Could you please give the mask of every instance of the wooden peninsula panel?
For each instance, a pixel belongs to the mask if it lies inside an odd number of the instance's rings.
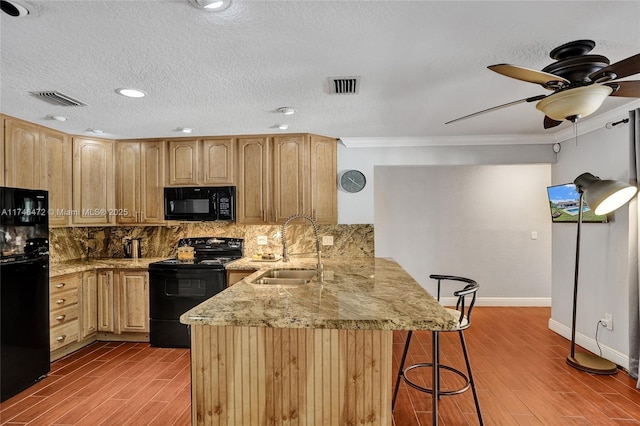
[[[391,420],[392,330],[362,330],[250,327],[191,325],[192,381],[192,420],[195,425],[309,425],[391,425]]]

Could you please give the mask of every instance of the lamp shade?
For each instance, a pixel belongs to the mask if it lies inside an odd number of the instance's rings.
[[[587,204],[593,210],[596,215],[603,215],[614,211],[630,201],[637,192],[637,188],[620,181],[610,180],[603,180],[589,173],[583,173],[573,181],[579,191],[583,193]]]
[[[579,118],[587,116],[596,111],[613,91],[611,87],[604,85],[590,85],[561,91],[548,96],[537,103],[536,108],[544,113],[550,118],[557,121],[562,121],[568,119]]]

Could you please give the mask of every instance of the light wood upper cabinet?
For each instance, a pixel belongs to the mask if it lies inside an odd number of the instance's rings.
[[[168,140],[168,168],[169,172],[167,184],[171,186],[222,185],[231,185],[234,181],[234,140],[230,138],[210,138],[202,140]]]
[[[300,213],[309,213],[309,203],[308,196],[309,176],[308,141],[305,135],[285,135],[272,138],[272,176],[273,180],[271,222],[282,223],[289,216]]]
[[[270,193],[269,175],[269,149],[270,145],[268,137],[250,137],[248,138],[239,138],[237,145],[238,177],[236,197],[236,220],[240,223],[269,223],[268,211],[270,207],[268,201]]]
[[[140,271],[122,270],[119,274],[119,294],[120,332],[149,332],[149,290],[148,286],[149,280],[149,276],[147,271]]]
[[[114,141],[79,138],[73,138],[73,209],[75,213],[72,217],[72,223],[76,225],[114,225],[116,217],[115,204],[113,151],[114,147]]]
[[[49,194],[49,226],[68,226],[70,221],[71,197],[71,157],[70,138],[66,134],[12,118],[4,118],[5,128],[3,134],[5,142],[5,172],[3,176],[6,186],[47,190]]]
[[[32,189],[42,189],[40,182],[40,127],[23,121],[9,119],[5,121],[5,180],[7,186]]]
[[[200,158],[203,172],[202,183],[206,185],[231,185],[234,181],[234,148],[235,144],[233,138],[213,138],[203,140]]]
[[[6,141],[5,154],[5,179],[7,186],[12,186],[18,188],[41,189],[40,182],[40,127],[23,121],[10,119],[5,121],[5,137]]]
[[[164,197],[163,190],[165,182],[165,143],[161,141],[153,142],[142,142],[140,153],[140,223],[162,223],[164,220]]]
[[[336,139],[304,134],[290,134],[281,136],[238,138],[237,153],[238,170],[237,189],[237,222],[247,224],[282,223],[291,215],[302,213],[312,216],[321,224],[337,224],[336,150]]]
[[[124,141],[116,143],[116,221],[120,224],[139,224],[162,223],[164,218],[163,201],[164,173],[164,156],[165,150],[163,141]]]
[[[0,186],[5,186],[5,128],[5,117],[2,115],[0,115],[0,120],[2,123],[2,128],[0,131]]]
[[[242,224],[265,224],[282,223],[291,215],[301,213],[308,214],[322,224],[337,224],[336,139],[307,134],[290,134],[210,137],[201,139],[176,138],[162,141],[153,139],[117,141],[70,136],[41,126],[1,115],[4,126],[0,139],[0,165],[5,173],[0,173],[0,185],[49,190],[50,226],[90,226],[152,224],[164,224],[164,206],[163,187],[168,186],[211,186],[236,185],[236,221]]]
[[[169,168],[168,185],[180,186],[193,185],[197,184],[198,158],[198,140],[168,140],[169,162]]]
[[[40,151],[41,155],[40,166],[40,183],[41,187],[49,192],[49,226],[69,226],[71,216],[70,212],[72,203],[72,169],[71,142],[69,137],[61,132],[47,131],[40,132]]]
[[[310,135],[310,171],[311,175],[310,184],[310,201],[311,215],[319,224],[337,224],[337,143],[337,139],[314,135]]]

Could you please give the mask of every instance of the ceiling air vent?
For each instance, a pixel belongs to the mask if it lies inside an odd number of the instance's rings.
[[[53,91],[40,91],[36,92],[29,92],[30,94],[43,100],[47,102],[55,105],[70,106],[86,106],[86,104],[72,98],[59,92]]]
[[[359,93],[361,77],[357,76],[355,77],[329,77],[329,88],[331,94],[357,94]]]

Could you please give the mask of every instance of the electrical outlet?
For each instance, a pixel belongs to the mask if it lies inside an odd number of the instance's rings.
[[[268,237],[266,236],[257,236],[257,245],[267,245],[268,243]]]
[[[333,244],[333,236],[323,236],[322,239],[322,244],[326,246],[332,246]]]
[[[603,319],[601,319],[602,322],[608,330],[613,330],[613,323],[612,314],[608,313],[605,313]]]

